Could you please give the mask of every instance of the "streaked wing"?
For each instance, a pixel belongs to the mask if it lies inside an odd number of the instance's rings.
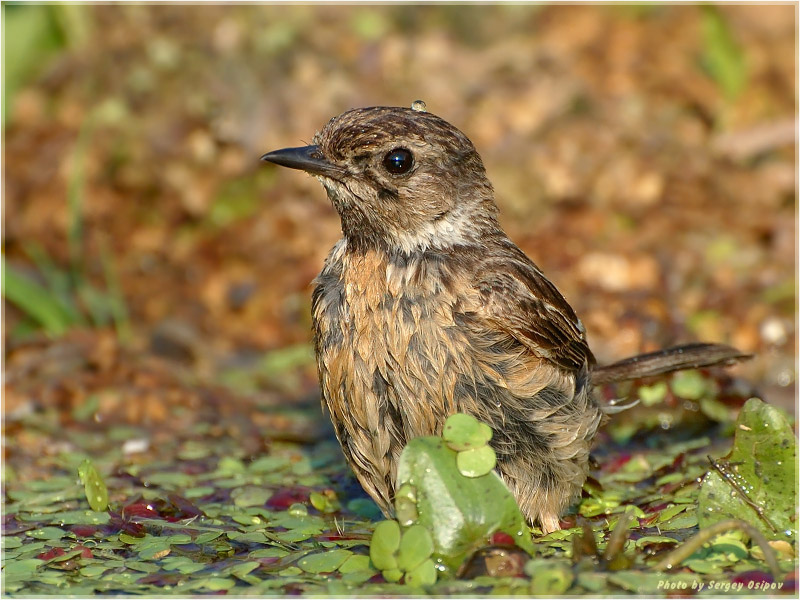
[[[568,370],[579,370],[583,367],[593,365],[595,361],[587,343],[583,326],[571,307],[555,287],[523,253],[514,249],[502,258],[489,258],[482,264],[476,285],[482,296],[484,317],[492,326],[509,334],[534,354]]]

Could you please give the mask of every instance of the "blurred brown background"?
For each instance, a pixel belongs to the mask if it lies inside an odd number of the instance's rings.
[[[292,397],[316,393],[310,346],[310,282],[340,234],[338,218],[314,178],[258,163],[267,150],[306,143],[329,118],[357,105],[409,105],[416,98],[469,135],[483,157],[509,234],[555,282],[582,318],[600,362],[693,339],[726,342],[759,356],[735,371],[759,385],[768,401],[793,405],[795,375],[795,82],[796,6],[567,6],[330,6],[5,5],[4,327],[7,410],[19,408],[21,381],[42,377],[41,368],[77,351],[93,354],[80,368],[103,368],[121,343],[125,351],[170,361],[194,378],[246,392],[273,389]]]

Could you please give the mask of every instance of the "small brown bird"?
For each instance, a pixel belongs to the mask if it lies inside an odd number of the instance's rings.
[[[334,118],[313,138],[313,145],[270,152],[262,160],[308,172],[319,178],[341,219],[343,238],[334,246],[315,282],[312,305],[316,352],[324,406],[328,409],[344,453],[360,482],[387,516],[391,515],[397,459],[410,438],[440,433],[446,418],[456,412],[470,413],[493,428],[498,471],[515,495],[524,514],[548,533],[559,528],[559,515],[579,493],[587,475],[590,444],[605,413],[591,392],[596,384],[733,361],[744,356],[728,346],[697,344],[639,356],[605,367],[597,367],[580,320],[558,290],[500,228],[493,191],[481,159],[469,138],[416,101],[412,109],[389,107],[354,109]]]

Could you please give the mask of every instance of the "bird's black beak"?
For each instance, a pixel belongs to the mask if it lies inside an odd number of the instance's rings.
[[[281,149],[264,154],[260,160],[273,163],[285,167],[302,170],[312,174],[330,177],[335,179],[339,177],[343,174],[343,169],[339,166],[330,162],[325,158],[317,145],[309,145],[309,146]]]

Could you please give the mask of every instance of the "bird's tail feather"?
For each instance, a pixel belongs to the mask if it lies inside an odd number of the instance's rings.
[[[751,354],[744,353],[732,347],[720,344],[700,343],[694,343],[669,348],[628,358],[608,365],[597,367],[593,370],[592,383],[597,385],[658,375],[680,370],[707,367],[719,365],[726,366],[751,358]]]

